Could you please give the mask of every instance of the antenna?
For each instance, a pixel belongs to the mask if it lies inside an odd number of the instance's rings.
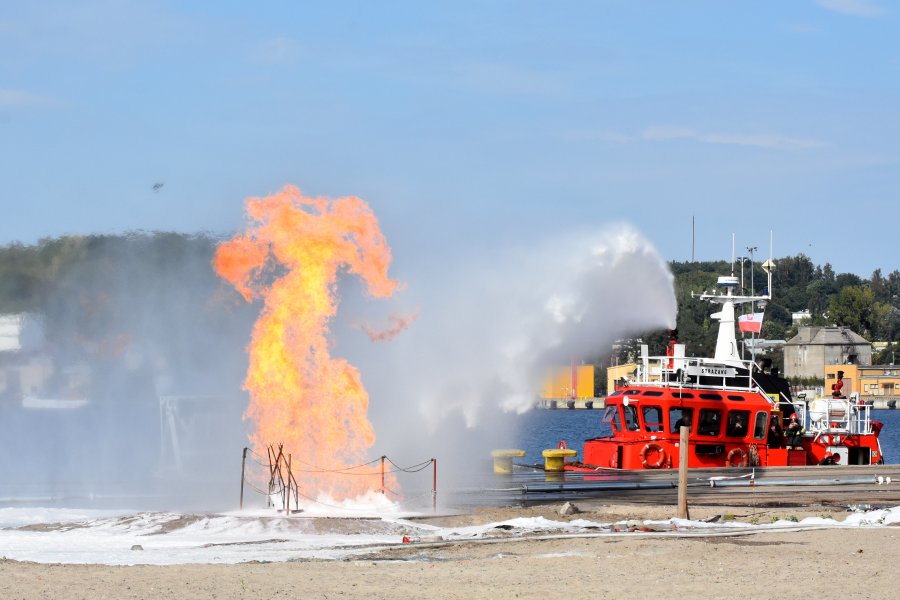
[[[735,234],[733,231],[732,236],[732,251],[731,270],[731,274],[733,277],[734,273],[735,253]]]
[[[696,216],[692,215],[692,243],[691,262],[695,262],[695,217]]]

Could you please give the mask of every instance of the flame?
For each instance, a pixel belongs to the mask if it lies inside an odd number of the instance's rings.
[[[388,317],[390,324],[387,328],[381,329],[377,329],[367,323],[360,323],[356,326],[361,330],[369,337],[370,341],[376,342],[387,341],[392,339],[410,326],[419,317],[419,311],[409,314],[393,314]]]
[[[376,438],[367,416],[368,396],[357,369],[343,359],[330,357],[328,324],[337,311],[336,286],[338,273],[347,272],[361,277],[372,297],[391,297],[399,284],[387,275],[392,256],[370,207],[356,196],[332,199],[305,197],[295,186],[285,186],[280,192],[264,198],[247,198],[248,229],[218,247],[214,261],[215,271],[234,286],[248,302],[261,298],[265,304],[254,327],[249,353],[249,367],[245,385],[251,400],[244,417],[252,421],[250,439],[255,451],[265,456],[267,444],[283,442],[285,451],[293,454],[294,473],[304,494],[312,489],[339,497],[356,496],[381,485],[380,473],[371,477],[354,477],[333,472],[363,463]],[[329,472],[313,472],[309,465],[321,467]],[[377,472],[375,465],[358,471]]]

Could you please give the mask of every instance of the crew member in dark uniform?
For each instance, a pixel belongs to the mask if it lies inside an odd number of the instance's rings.
[[[788,449],[795,448],[799,449],[802,448],[801,436],[804,434],[804,428],[798,420],[796,412],[790,415],[790,420],[784,431],[784,433],[786,440],[786,446]]]
[[[784,439],[784,434],[780,422],[781,418],[779,413],[773,413],[770,417],[770,425],[767,438],[767,446],[770,448],[780,448]]]

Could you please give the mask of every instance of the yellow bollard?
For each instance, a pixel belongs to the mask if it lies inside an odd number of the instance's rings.
[[[542,453],[545,459],[545,471],[558,472],[564,470],[564,466],[568,457],[572,457],[576,455],[578,451],[564,448],[546,449]]]
[[[507,474],[512,473],[513,465],[512,461],[514,457],[520,458],[525,455],[525,451],[516,449],[500,449],[492,451],[494,473]]]

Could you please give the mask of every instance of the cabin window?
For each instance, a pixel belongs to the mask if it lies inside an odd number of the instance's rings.
[[[759,440],[767,439],[767,412],[760,411],[756,413],[754,429],[754,439]]]
[[[648,391],[643,392],[643,395],[648,396],[655,397],[664,395],[662,391],[650,390]]]
[[[673,396],[677,398],[692,398],[694,397],[693,393],[685,392],[675,392],[674,391]]]
[[[727,395],[728,399],[734,401],[743,401],[746,399],[742,396],[738,395]]]
[[[721,424],[721,411],[714,409],[702,409],[699,414],[698,433],[699,435],[710,436],[715,436],[719,435]]]
[[[684,425],[688,427],[690,432],[692,429],[693,408],[672,407],[669,411],[670,415],[669,416],[671,426],[670,429],[670,433],[680,433],[680,427]]]
[[[722,400],[722,396],[720,394],[716,393],[700,393],[699,396],[701,399],[714,400]]]
[[[630,431],[638,431],[639,429],[638,415],[636,406],[630,404],[626,406],[623,406],[624,414],[624,420],[626,429]]]
[[[730,437],[746,437],[748,429],[750,411],[741,411],[730,411],[728,414],[728,420],[726,428],[726,435]]]
[[[657,406],[644,406],[642,409],[645,431],[652,432],[663,432],[662,409]]]
[[[613,432],[620,431],[622,430],[618,406],[612,405],[607,407],[601,421],[610,425]]]
[[[621,395],[624,393],[623,390],[616,390],[616,391],[608,395],[611,396],[616,396]]]

